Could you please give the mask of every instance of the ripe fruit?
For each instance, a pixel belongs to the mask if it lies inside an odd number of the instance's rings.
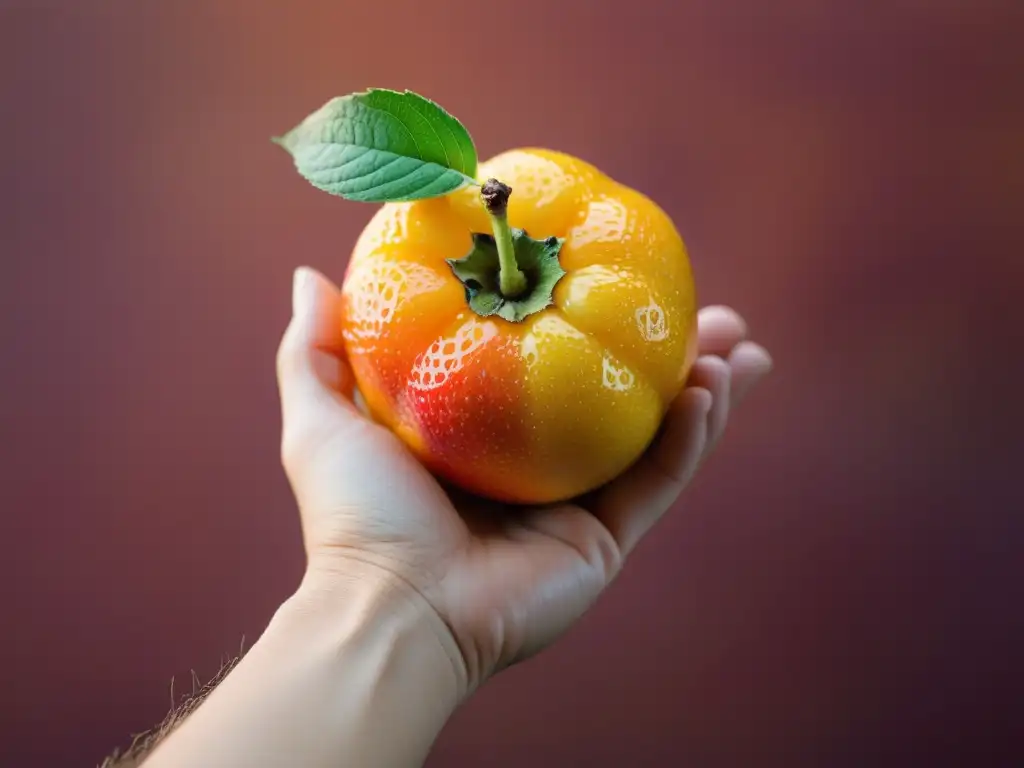
[[[696,298],[685,246],[668,216],[648,198],[613,181],[588,163],[556,152],[532,149],[506,152],[475,169],[475,155],[459,169],[465,181],[438,176],[439,153],[429,168],[418,167],[420,191],[403,192],[406,201],[385,203],[357,240],[342,286],[344,345],[359,387],[373,417],[393,430],[426,466],[442,478],[475,493],[511,503],[544,503],[576,497],[614,478],[639,457],[654,436],[670,402],[679,394],[696,355]],[[283,140],[307,179],[332,192],[333,171],[362,161],[350,148],[359,131],[346,133],[339,158],[323,170],[324,135],[338,136],[337,127],[314,115]],[[382,180],[378,170],[370,169],[338,193],[363,199],[391,199],[376,190],[406,183],[400,178]],[[387,104],[388,116],[408,114]],[[451,142],[446,141],[444,158],[452,159]],[[472,178],[489,179],[481,191]],[[302,165],[311,157],[321,166]]]
[[[357,242],[342,288],[346,349],[361,392],[375,417],[395,431],[433,472],[473,492],[506,501],[540,503],[573,497],[612,479],[637,458],[652,439],[668,405],[682,387],[695,354],[696,303],[690,270],[683,244],[667,216],[646,198],[615,183],[584,162],[552,152],[529,150],[502,154],[480,168],[481,178],[498,177],[513,188],[508,207],[508,223],[536,238],[565,238],[557,257],[565,273],[548,295],[554,303],[516,322],[475,313],[467,303],[467,291],[446,261],[464,256],[473,248],[471,233],[490,231],[488,214],[472,186],[446,197],[385,205],[373,218]]]

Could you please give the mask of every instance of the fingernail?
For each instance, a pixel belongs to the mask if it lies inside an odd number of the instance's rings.
[[[302,316],[308,312],[311,299],[311,290],[313,274],[310,269],[304,267],[300,267],[294,271],[293,280],[293,290],[292,299],[293,317],[298,317]]]

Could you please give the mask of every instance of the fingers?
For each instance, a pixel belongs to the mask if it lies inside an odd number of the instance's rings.
[[[701,329],[702,356],[695,362],[687,385],[701,387],[711,392],[713,404],[708,418],[706,454],[712,450],[724,434],[730,413],[749,392],[754,385],[770,371],[772,364],[770,356],[761,345],[741,339],[746,333],[746,325],[740,316],[728,308],[712,308],[714,312],[700,315],[704,325]],[[732,340],[738,342],[726,349],[723,345]],[[719,350],[715,352],[703,351],[705,342],[708,349]]]
[[[744,341],[736,346],[728,356],[728,361],[731,372],[732,383],[731,392],[731,402],[733,406],[738,405],[752,389],[754,385],[770,372],[773,362],[768,352],[760,345],[750,341]]]
[[[293,316],[279,348],[277,359],[277,373],[282,406],[285,443],[291,443],[316,432],[334,431],[343,422],[359,415],[352,402],[353,380],[351,372],[341,355],[342,344],[340,314],[340,299],[337,287],[313,269],[301,268],[295,272],[293,288]]]
[[[608,528],[626,555],[675,502],[701,463],[724,433],[732,410],[771,369],[772,361],[766,350],[758,344],[745,340],[748,326],[737,313],[727,307],[710,307],[699,312],[698,325],[700,356],[694,364],[687,386],[669,411],[661,435],[636,465],[597,494],[591,510]]]
[[[610,531],[624,556],[632,550],[643,536],[674,503],[698,467],[706,444],[709,412],[712,407],[712,395],[704,388],[688,387],[674,402],[667,416],[661,433],[645,454],[634,466],[599,493],[592,511]]]
[[[746,323],[740,315],[730,308],[722,306],[710,306],[700,310],[698,317],[698,346],[700,355],[717,355],[725,358],[734,347],[745,339],[748,331]]]
[[[729,417],[732,371],[729,363],[720,357],[713,355],[705,355],[696,360],[690,375],[688,386],[700,387],[710,392],[712,404],[707,419],[707,435],[705,453],[714,446],[723,434]]]

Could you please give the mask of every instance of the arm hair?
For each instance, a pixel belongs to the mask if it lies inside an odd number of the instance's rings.
[[[201,684],[193,671],[193,692],[184,695],[181,702],[172,704],[171,709],[160,724],[149,730],[134,736],[130,745],[125,749],[118,748],[101,763],[99,768],[140,768],[156,747],[186,719],[205,699],[240,661],[240,655],[222,665],[221,669],[206,684]]]

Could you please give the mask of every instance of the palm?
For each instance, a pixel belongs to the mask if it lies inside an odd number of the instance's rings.
[[[445,607],[454,626],[472,640],[480,668],[499,669],[534,654],[560,635],[592,604],[617,571],[622,558],[619,547],[599,520],[580,506],[567,504],[549,508],[526,510],[503,516],[503,525],[484,525],[472,536],[470,546],[454,562],[448,579],[444,584]]]
[[[303,322],[293,321],[278,358],[285,419],[283,456],[302,514],[304,536],[310,561],[339,554],[373,562],[415,586],[452,629],[474,681],[531,654],[552,641],[587,609],[617,572],[624,557],[678,495],[706,451],[721,433],[730,404],[770,365],[766,354],[757,345],[742,342],[743,323],[734,313],[713,309],[701,317],[701,353],[687,389],[673,406],[659,440],[630,471],[580,505],[566,504],[515,510],[454,491],[446,492],[390,432],[366,419],[352,404],[352,377],[342,359],[331,304],[337,300],[337,289],[316,276],[314,311]]]
[[[417,587],[440,612],[473,664],[487,670],[502,667],[539,649],[566,627],[595,599],[617,568],[619,557],[617,545],[597,518],[577,505],[513,510],[454,491],[446,492],[391,433],[367,421],[357,421],[325,443],[305,463],[317,468],[315,473],[293,478],[301,502],[309,554],[346,552],[396,571]]]

